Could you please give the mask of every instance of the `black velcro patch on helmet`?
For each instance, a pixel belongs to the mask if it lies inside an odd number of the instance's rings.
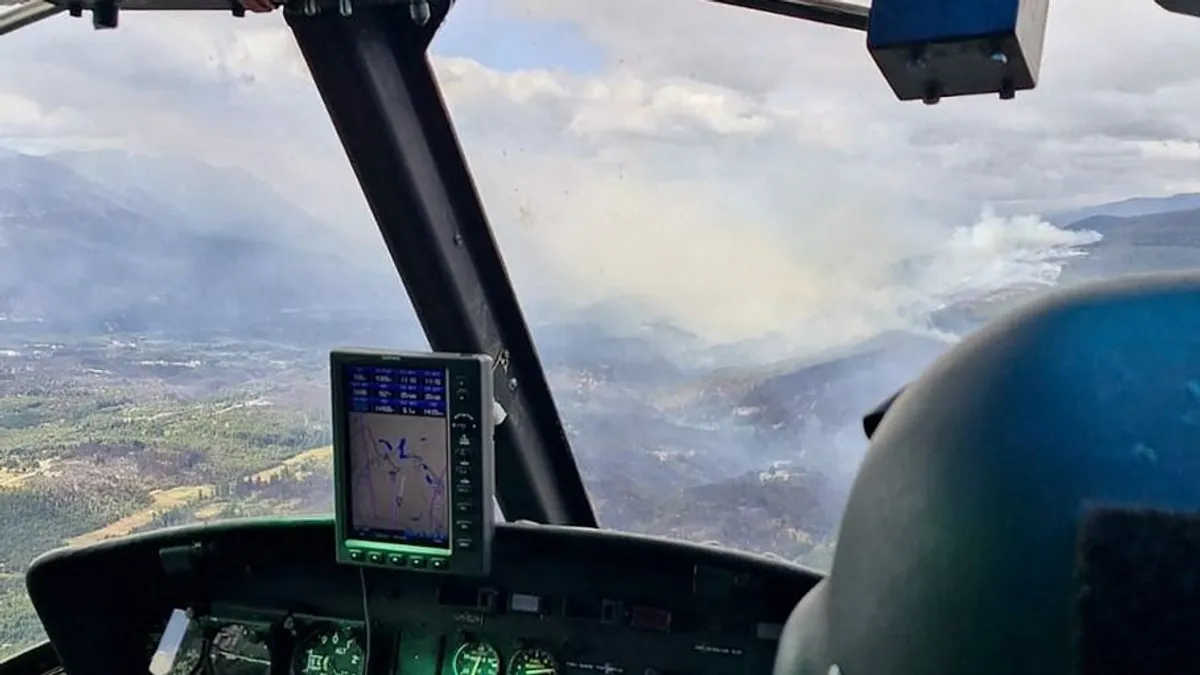
[[[1080,534],[1076,566],[1079,584],[1077,647],[1079,675],[1195,675],[1200,672],[1200,514],[1142,510],[1099,508],[1087,514]]]

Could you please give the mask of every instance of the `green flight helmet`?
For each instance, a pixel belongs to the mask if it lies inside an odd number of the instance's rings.
[[[998,320],[955,346],[899,395],[879,423],[850,494],[831,571],[796,607],[781,637],[774,675],[1122,675],[1200,672],[1200,478],[1200,273],[1141,275],[1052,293]]]

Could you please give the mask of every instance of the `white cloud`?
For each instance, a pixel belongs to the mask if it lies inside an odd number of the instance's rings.
[[[28,145],[47,137],[60,137],[79,131],[86,126],[86,119],[60,108],[51,108],[43,105],[36,100],[16,94],[0,92],[0,138],[10,138],[21,139]]]
[[[991,97],[949,100],[936,107],[896,103],[866,52],[863,35],[694,0],[493,0],[482,8],[458,2],[447,32],[479,10],[575,25],[604,52],[603,67],[578,71],[546,54],[546,69],[502,70],[460,54],[435,56],[437,71],[513,273],[524,293],[580,301],[618,294],[652,296],[660,310],[716,339],[732,339],[783,326],[815,347],[902,325],[967,284],[988,287],[1001,278],[1034,280],[1045,277],[1066,245],[1032,220],[1007,224],[991,216],[966,230],[989,203],[1005,214],[1195,188],[1200,151],[1200,22],[1165,13],[1150,0],[1053,0],[1041,87],[1006,103]],[[136,16],[114,32],[96,35],[85,22],[54,21],[0,40],[0,96],[28,102],[0,110],[0,129],[6,137],[42,134],[47,123],[78,144],[81,135],[145,150],[189,153],[258,171],[316,212],[358,224],[365,215],[362,200],[301,61],[278,15],[237,21],[226,17]],[[510,36],[512,50],[538,50],[517,32]]]
[[[0,93],[23,98],[57,114],[42,120],[58,129],[57,137],[48,130],[41,134],[39,147],[102,145],[152,153],[176,153],[200,157],[222,165],[238,165],[275,182],[305,202],[310,209],[331,217],[345,210],[346,195],[359,194],[302,59],[280,16],[251,16],[238,20],[224,14],[153,14],[125,12],[118,31],[93,31],[88,19],[53,18],[0,39]],[[22,134],[0,115],[0,134],[9,139]],[[365,213],[360,197],[353,204],[357,216]]]
[[[649,5],[631,0],[502,0],[508,11],[531,20],[573,21],[608,53],[604,73],[577,81],[559,76],[572,93],[556,123],[539,117],[535,126],[485,125],[473,106],[452,100],[496,217],[517,209],[560,224],[558,233],[531,235],[574,280],[570,287],[602,293],[642,292],[660,298],[660,307],[717,337],[743,336],[773,325],[833,340],[907,323],[915,307],[929,307],[967,282],[989,287],[1001,271],[1013,281],[1045,279],[1058,265],[1050,258],[1068,253],[1034,225],[986,219],[947,240],[949,228],[972,222],[987,203],[1009,214],[1170,192],[1194,183],[1200,72],[1183,66],[1197,49],[1200,23],[1161,11],[1153,2],[1055,0],[1041,88],[1004,103],[992,97],[950,100],[934,108],[895,102],[867,54],[860,34],[689,0],[664,0]],[[513,154],[497,150],[544,141],[556,136],[554,151],[569,152],[570,168],[554,164],[515,199],[499,188],[526,174]],[[901,272],[914,260],[932,260],[918,280]],[[492,184],[487,175],[492,166],[505,168]]]

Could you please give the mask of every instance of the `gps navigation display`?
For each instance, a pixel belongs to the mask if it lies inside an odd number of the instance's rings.
[[[428,399],[389,405],[398,411],[393,413],[370,412],[374,407],[366,397],[351,399],[349,448],[351,480],[351,507],[350,520],[353,533],[359,536],[390,538],[402,543],[449,548],[449,506],[446,492],[449,438],[445,398],[445,370],[388,369],[389,379],[400,382],[396,385],[431,395]],[[352,385],[366,387],[387,386],[366,381],[373,375],[367,367],[351,367]],[[372,394],[390,394],[390,389],[379,389]]]
[[[466,574],[486,574],[494,525],[493,492],[491,361],[486,355],[422,354],[341,350],[331,353],[334,424],[335,476],[339,562]]]

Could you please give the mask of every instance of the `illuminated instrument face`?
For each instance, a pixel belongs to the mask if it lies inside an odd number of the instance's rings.
[[[480,642],[467,642],[458,647],[453,658],[453,675],[499,675],[501,668],[501,657],[495,648],[489,644]]]
[[[542,649],[524,649],[517,652],[510,661],[507,675],[557,675],[558,670],[556,661],[550,653]]]
[[[294,675],[363,675],[365,671],[365,658],[363,646],[354,634],[349,628],[320,629],[310,635],[304,640],[296,654],[293,666]]]

